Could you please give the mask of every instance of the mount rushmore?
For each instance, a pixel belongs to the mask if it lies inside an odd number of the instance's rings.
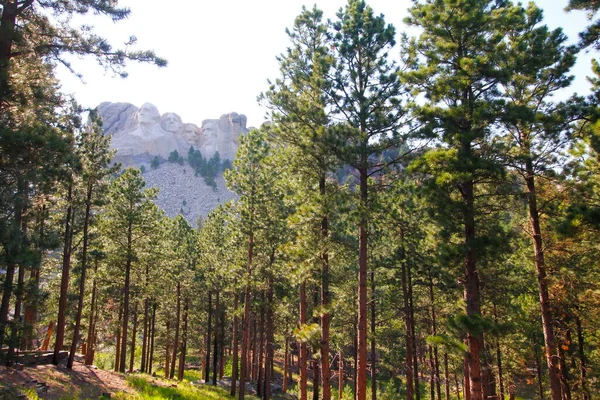
[[[197,175],[189,165],[165,162],[175,149],[181,156],[186,157],[191,146],[200,151],[204,158],[209,159],[218,152],[221,160],[234,160],[239,143],[239,136],[248,132],[246,116],[234,112],[222,115],[219,119],[205,119],[200,127],[192,123],[184,123],[178,114],[170,112],[160,114],[156,106],[146,102],[139,108],[129,103],[120,103],[104,102],[97,107],[98,113],[103,122],[104,134],[111,136],[111,147],[116,150],[115,161],[121,163],[123,167],[132,166],[141,168],[148,187],[158,187],[160,191],[156,203],[171,217],[181,213],[193,225],[200,216],[204,217],[218,205],[234,197],[233,193],[228,190],[221,174],[216,177],[214,185],[209,186],[202,177]],[[157,157],[161,162],[158,167],[151,167],[151,163]]]
[[[219,119],[205,119],[200,127],[192,123],[183,123],[181,117],[175,113],[168,112],[161,115],[155,105],[146,102],[139,108],[129,103],[119,103],[103,102],[98,107],[98,112],[103,121],[104,133],[111,136],[111,147],[117,150],[116,160],[124,165],[141,165],[149,162],[156,156],[167,159],[172,151],[177,150],[179,154],[185,156],[191,146],[200,151],[203,157],[210,158],[218,151],[221,159],[233,160],[237,150],[239,136],[249,131],[246,127],[247,119],[245,115],[234,112],[222,115]]]

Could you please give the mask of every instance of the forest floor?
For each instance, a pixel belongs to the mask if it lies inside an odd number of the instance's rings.
[[[58,366],[48,365],[29,366],[22,368],[8,368],[0,365],[0,399],[47,399],[56,400],[113,399],[132,400],[155,399],[231,399],[228,388],[200,384],[200,371],[186,371],[183,383],[143,374],[123,374],[84,365],[81,359],[76,358],[72,371],[68,369],[62,364]],[[273,395],[274,400],[295,398],[292,395]],[[253,396],[245,396],[249,399],[259,399]]]

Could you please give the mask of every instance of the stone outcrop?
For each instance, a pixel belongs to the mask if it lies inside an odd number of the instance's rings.
[[[237,151],[240,135],[248,133],[246,116],[234,112],[222,115],[219,119],[208,119],[203,121],[201,128],[192,123],[185,123],[177,113],[168,112],[161,115],[154,105],[145,102],[140,108],[128,103],[118,103],[104,102],[97,107],[103,122],[104,133],[111,136],[111,147],[116,149],[115,161],[121,163],[123,167],[132,166],[141,168],[148,187],[156,187],[160,189],[156,203],[171,217],[181,213],[191,224],[195,224],[199,216],[206,217],[208,213],[218,205],[234,197],[233,193],[228,190],[222,175],[216,176],[214,187],[209,186],[201,176],[196,176],[194,171],[187,163],[181,164],[166,162],[171,152],[177,150],[182,157],[186,158],[191,145],[200,151],[205,158],[209,158],[219,151],[220,159],[233,161]],[[151,163],[158,156],[160,163],[159,167],[152,167]]]
[[[227,159],[232,160],[235,156],[239,142],[239,136],[247,132],[246,123],[246,116],[234,112],[222,115],[219,119],[205,119],[200,127],[192,123],[184,123],[177,113],[168,112],[161,115],[156,107],[149,103],[144,103],[140,108],[128,103],[116,103],[104,102],[98,106],[99,114],[103,121],[105,134],[112,136],[111,147],[117,150],[116,160],[126,166],[148,163],[156,156],[166,160],[172,151],[177,150],[182,156],[186,155],[191,145],[200,151],[204,157],[209,158],[218,152],[222,160]]]

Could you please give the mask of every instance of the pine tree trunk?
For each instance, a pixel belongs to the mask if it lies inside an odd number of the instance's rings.
[[[312,389],[313,396],[313,400],[319,400],[320,373],[319,368],[319,360],[313,358],[311,363],[312,365],[313,385],[313,391]],[[319,291],[315,290],[313,293],[313,310],[319,306]],[[319,318],[315,315],[313,317],[313,324],[319,324]],[[317,349],[312,349],[312,352],[315,353]]]
[[[165,366],[164,371],[165,375],[165,379],[169,379],[170,375],[170,358],[171,352],[170,343],[171,345],[170,338],[170,321],[166,321],[166,338],[165,359]]]
[[[141,366],[140,368],[143,373],[147,372],[146,364],[149,341],[149,300],[147,296],[144,300],[144,309],[143,332],[142,353],[141,362]]]
[[[250,283],[252,270],[254,239],[252,232],[249,236],[248,245],[248,260],[247,265],[248,281],[246,285],[244,300],[244,315],[242,341],[242,356],[240,380],[239,384],[238,399],[240,400],[244,400],[245,394],[245,387],[248,374],[248,369],[247,360],[250,337],[250,320],[249,322],[251,303],[250,305],[251,297],[251,288]]]
[[[158,304],[154,303],[153,306],[151,329],[151,337],[149,354],[148,361],[148,367],[147,365],[148,374],[152,374],[153,363],[154,357],[155,333],[156,313],[157,305]]]
[[[133,243],[132,230],[133,228],[131,220],[128,224],[127,239],[127,253],[125,275],[123,309],[123,318],[121,340],[121,347],[119,368],[119,372],[125,373],[126,354],[129,318],[130,283],[130,279],[133,254]]]
[[[38,224],[39,224],[38,241],[39,244],[37,249],[38,257],[30,272],[29,282],[29,286],[32,292],[37,294],[40,282],[40,272],[43,253],[44,250],[45,232],[46,206],[43,202],[40,212]],[[37,322],[38,314],[38,306],[35,298],[30,298],[25,307],[25,327],[24,348],[27,350],[33,350],[33,341],[34,329]]]
[[[95,351],[95,338],[97,315],[97,308],[96,304],[97,300],[97,281],[96,277],[98,266],[99,260],[97,257],[94,264],[94,277],[92,281],[92,296],[90,308],[90,312],[88,320],[88,332],[87,336],[88,350],[85,356],[85,365],[93,365],[94,361]]]
[[[284,362],[282,390],[284,394],[287,393],[288,376],[289,362],[289,339],[287,335],[286,334],[285,341]]]
[[[12,47],[14,40],[18,37],[16,33],[16,23],[19,5],[17,1],[13,1],[9,2],[4,2],[0,23],[3,32],[0,36],[0,103],[4,103],[5,98],[9,95],[10,91],[9,76],[9,68],[12,51]]]
[[[367,323],[368,318],[367,313],[367,305],[368,301],[367,288],[367,282],[368,260],[367,256],[368,240],[368,219],[365,213],[368,206],[368,175],[366,155],[361,155],[361,159],[359,171],[360,191],[360,206],[362,210],[359,223],[359,257],[358,280],[358,304],[357,365],[356,400],[366,400],[367,392]]]
[[[266,326],[266,339],[265,372],[264,395],[264,400],[270,400],[271,396],[271,386],[274,357],[274,321],[273,310],[274,306],[273,301],[274,294],[273,289],[274,284],[272,275],[269,273],[267,295]],[[285,382],[287,378],[286,371],[286,367],[284,367],[283,379]],[[273,265],[274,257],[272,254],[270,264]],[[283,362],[287,364],[287,360]]]
[[[329,283],[330,279],[329,268],[329,254],[327,246],[323,251],[321,255],[322,266],[321,271],[321,328],[322,332],[321,339],[321,356],[320,360],[321,364],[321,372],[322,392],[323,400],[331,400],[331,385],[330,380],[331,374],[329,361],[330,325],[331,315],[329,311]],[[328,216],[325,214],[321,220],[321,238],[323,243],[327,243],[329,235],[329,226]],[[326,195],[326,178],[325,174],[321,174],[319,181],[319,192],[322,198]]]
[[[427,347],[429,358],[429,365],[430,369],[429,380],[430,398],[431,400],[435,400],[436,398],[435,393],[436,395],[435,388],[435,368],[433,356],[433,349],[431,345],[428,345]]]
[[[7,357],[7,365],[10,365],[15,354],[15,347],[18,348],[20,340],[19,335],[22,331],[22,309],[25,287],[25,263],[21,260],[17,281],[17,286],[15,294],[15,306],[13,324]],[[20,247],[23,246],[21,251],[25,251],[28,247],[28,221],[26,216],[27,214],[27,197],[24,196],[22,209],[24,217],[22,219],[20,229],[21,234]]]
[[[24,264],[19,265],[19,270],[17,282],[15,305],[13,324],[7,355],[6,364],[8,366],[12,364],[12,361],[15,356],[15,347],[17,347],[19,343],[19,334],[20,330],[22,306],[23,300],[24,284],[25,268]]]
[[[405,258],[404,249],[402,249],[402,268],[401,275],[402,273],[401,281],[403,296],[404,313],[405,323],[406,361],[405,359],[406,377],[406,400],[414,400],[414,377],[413,370],[414,348],[412,330],[412,316],[409,297],[407,265]],[[402,235],[400,240],[404,240]]]
[[[569,380],[570,373],[566,361],[566,355],[562,347],[559,344],[558,349],[559,359],[560,359],[559,363],[559,367],[561,388],[562,400],[571,400],[571,390]]]
[[[180,356],[178,372],[178,380],[182,381],[184,377],[185,365],[185,361],[187,350],[188,325],[189,300],[187,296],[184,301],[183,322],[182,342]]]
[[[464,355],[464,364],[463,368],[464,372],[463,389],[464,399],[466,400],[470,400],[471,398],[470,381],[471,383],[470,377],[470,373],[469,366],[470,364],[468,360],[468,355]]]
[[[445,400],[450,400],[450,379],[449,368],[448,355],[445,351],[444,354],[444,374],[445,380],[444,378],[445,384]],[[503,396],[500,400],[504,400]]]
[[[259,329],[256,315],[253,312],[251,318],[252,323],[251,356],[249,359],[250,363],[251,379],[252,381],[256,381],[258,376],[258,347],[257,338]]]
[[[265,340],[265,323],[266,325],[265,316],[265,294],[263,290],[261,293],[261,302],[260,321],[259,323],[260,329],[258,337],[258,352],[257,373],[257,396],[263,397],[264,391],[264,364],[264,352],[265,348],[264,344]]]
[[[343,355],[343,351],[341,350],[339,351],[338,366],[338,394],[339,400],[342,400],[343,396],[344,384],[344,374]]]
[[[548,368],[552,400],[562,400],[559,366],[556,354],[556,346],[552,321],[552,314],[549,296],[549,282],[546,269],[539,214],[533,166],[532,160],[526,161],[526,174],[525,178],[528,194],[528,202],[529,216],[533,239],[536,272],[538,283],[539,300],[541,309],[543,330],[544,334],[546,360]]]
[[[137,325],[138,318],[137,313],[137,302],[134,306],[133,315],[133,325],[131,342],[130,355],[129,372],[132,373],[134,368],[135,355],[135,351],[136,347],[135,346],[136,343]]]
[[[495,337],[496,357],[497,361],[498,379],[499,387],[500,399],[504,399],[504,385],[503,372],[502,357],[500,345],[499,334],[496,332]],[[496,325],[498,325],[498,320],[497,307],[495,301],[493,304],[494,316],[494,320]]]
[[[542,376],[540,356],[537,345],[534,341],[533,345],[535,352],[535,359],[537,376],[538,388],[538,393],[540,400],[544,400],[544,392]]]
[[[219,290],[217,290],[215,294],[215,323],[214,336],[213,359],[213,377],[212,382],[214,386],[216,386],[218,377],[218,339],[220,328],[219,330],[219,326],[220,320],[219,322],[220,307]]]
[[[71,228],[73,208],[72,203],[72,198],[73,184],[69,183],[67,198],[67,209],[65,221],[63,256],[59,305],[56,332],[56,338],[52,363],[57,366],[59,362],[59,354],[64,346],[64,341],[66,317],[66,311],[68,291],[70,268],[72,233]]]
[[[432,272],[430,269],[429,274],[429,293],[431,306],[432,328],[432,334],[437,337],[437,319],[435,305],[435,301],[433,279]],[[434,382],[436,387],[436,391],[438,400],[441,400],[441,384],[439,363],[439,359],[438,348],[434,344],[433,349],[433,374],[435,378]]]
[[[212,324],[212,291],[208,291],[207,316],[207,324],[206,343],[205,366],[204,379],[205,383],[208,383],[210,379],[210,362],[211,346]]]
[[[224,375],[225,359],[226,352],[225,341],[225,337],[226,315],[226,307],[223,305],[220,320],[220,324],[221,330],[219,338],[219,360],[220,358],[219,365],[219,379],[223,379]]]
[[[67,363],[67,368],[71,369],[74,361],[74,357],[79,340],[81,321],[83,311],[85,290],[85,284],[87,265],[87,253],[89,237],[88,236],[91,205],[93,190],[93,186],[88,182],[86,197],[83,231],[83,238],[81,258],[81,271],[78,303],[73,338]]]
[[[307,345],[304,341],[300,343],[300,351],[298,363],[299,363],[300,375],[300,400],[307,400]],[[306,325],[307,319],[307,310],[306,287],[306,283],[303,281],[300,286],[300,299],[299,310],[300,324],[301,330]]]
[[[376,359],[376,293],[375,276],[375,272],[373,268],[370,273],[371,283],[371,327],[370,325],[371,331],[371,397],[372,400],[376,400],[377,396],[377,389],[376,370],[377,366]]]
[[[415,399],[420,400],[420,390],[418,360],[418,350],[416,338],[416,326],[414,313],[413,294],[412,271],[411,267],[409,263],[407,263],[406,268],[407,275],[408,293],[409,309],[411,325],[411,340],[413,347],[413,363],[412,367]]]
[[[581,391],[583,400],[590,400],[591,398],[590,393],[588,389],[587,382],[587,361],[584,349],[584,338],[583,331],[580,318],[577,316],[575,316],[576,325],[578,341],[578,355],[580,363],[580,369]]]
[[[123,304],[121,300],[119,303],[119,310],[117,328],[116,346],[115,353],[115,364],[114,371],[117,372],[119,371],[120,360],[121,344],[122,337],[121,336],[121,325],[123,313]]]
[[[177,355],[179,351],[180,347],[180,337],[179,339],[180,331],[181,307],[181,284],[178,280],[176,287],[176,311],[175,332],[175,336],[172,355],[170,371],[169,378],[173,379],[175,375],[175,370],[177,359]]]
[[[464,205],[464,233],[465,255],[464,297],[466,305],[466,313],[469,318],[477,318],[481,316],[480,299],[480,285],[479,276],[476,264],[476,245],[475,218],[474,191],[474,184],[472,180],[468,180],[461,183],[461,192]],[[467,362],[469,369],[469,378],[470,396],[471,400],[483,400],[481,357],[483,350],[483,334],[479,333],[467,332],[467,343],[468,349]],[[464,142],[462,148],[465,154],[470,155],[472,151],[470,142]]]
[[[238,294],[234,291],[234,314],[232,326],[232,370],[230,396],[235,397],[236,393],[238,374],[239,361],[238,357],[239,353],[238,342],[238,334],[239,318],[237,315],[237,310],[239,306],[238,301]]]

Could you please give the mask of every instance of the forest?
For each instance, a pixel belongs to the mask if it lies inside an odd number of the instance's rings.
[[[42,349],[52,353],[52,362],[71,368],[78,353],[87,364],[124,373],[157,374],[176,381],[191,367],[200,370],[206,383],[230,377],[230,396],[244,399],[250,382],[261,399],[273,398],[275,376],[295,398],[377,400],[592,399],[600,393],[600,197],[599,65],[595,60],[590,71],[591,94],[557,100],[573,83],[572,69],[579,53],[600,49],[600,23],[592,20],[600,4],[593,0],[570,0],[569,10],[587,10],[591,21],[573,45],[561,30],[546,27],[541,8],[508,0],[422,0],[412,2],[403,28],[390,25],[363,0],[351,0],[329,21],[317,6],[304,8],[287,31],[290,45],[278,57],[280,75],[272,77],[257,101],[268,111],[269,122],[241,137],[237,156],[222,174],[237,199],[223,204],[193,226],[181,215],[171,219],[153,203],[158,190],[146,187],[141,170],[113,164],[110,143],[94,110],[84,110],[62,91],[54,71],[59,64],[78,72],[65,55],[92,56],[111,73],[124,76],[127,61],[166,66],[167,62],[152,52],[116,49],[94,32],[71,28],[68,17],[93,13],[118,21],[130,13],[112,0],[1,0],[0,29],[0,359],[12,366],[24,352]],[[192,147],[188,155],[190,166],[207,163]]]

